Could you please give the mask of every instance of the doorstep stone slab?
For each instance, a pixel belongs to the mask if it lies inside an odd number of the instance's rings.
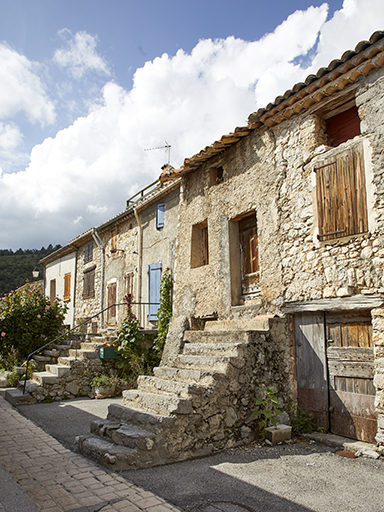
[[[23,405],[34,404],[36,403],[36,399],[28,393],[24,394],[23,394],[21,390],[14,388],[10,389],[5,390],[5,398],[12,406]]]
[[[284,424],[280,424],[275,427],[270,427],[266,428],[266,438],[274,445],[279,443],[291,439],[292,427]]]

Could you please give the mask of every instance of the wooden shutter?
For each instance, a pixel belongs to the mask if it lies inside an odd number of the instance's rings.
[[[161,203],[163,204],[158,204],[156,210],[156,228],[159,229],[163,228],[164,226],[164,220],[165,204]]]
[[[64,276],[64,300],[70,300],[71,279],[71,273],[66,273]]]
[[[363,147],[359,145],[321,163],[315,168],[317,184],[317,199],[319,226],[319,239],[324,240],[361,233],[368,231],[368,224]]]
[[[134,273],[132,272],[130,272],[125,275],[125,293],[126,295],[130,294],[133,298],[133,291],[134,277]]]
[[[84,248],[84,263],[86,263],[93,260],[93,243],[91,243]]]
[[[50,302],[52,303],[54,300],[56,296],[56,279],[54,279],[50,281]]]
[[[153,321],[157,321],[157,312],[159,308],[160,296],[161,265],[161,261],[150,265],[148,265],[148,282],[149,290],[148,294],[149,298],[148,316],[148,320]]]
[[[333,147],[335,147],[346,141],[355,137],[356,136],[361,134],[360,127],[360,120],[356,106],[355,106],[331,118],[326,121],[326,128],[328,139],[328,144]]]
[[[83,298],[90,298],[95,296],[95,271],[94,269],[90,271],[89,271],[84,274],[83,287]]]
[[[116,323],[116,309],[117,287],[116,283],[113,283],[108,285],[107,290],[108,299],[108,324],[112,324]]]

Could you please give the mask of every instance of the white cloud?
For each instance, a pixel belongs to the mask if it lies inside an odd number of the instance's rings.
[[[49,123],[53,123],[55,119],[55,113],[54,106],[46,94],[45,88],[38,74],[41,68],[38,64],[30,61],[24,56],[18,53],[3,43],[0,43],[0,119],[6,119],[18,113],[22,112],[26,114],[30,121],[34,122],[38,122],[42,125]]]
[[[0,151],[4,150],[6,151],[15,150],[22,140],[22,135],[18,126],[13,123],[8,123],[8,124],[0,122]]]
[[[62,38],[66,40],[66,49],[57,49],[52,60],[59,66],[67,68],[74,78],[81,78],[86,72],[93,71],[107,76],[111,75],[107,64],[103,58],[99,56],[96,50],[97,42],[97,38],[83,31],[77,32],[74,36],[69,29],[63,29],[58,33]]]
[[[133,89],[129,92],[111,81],[104,86],[101,97],[94,100],[87,115],[78,119],[70,126],[33,148],[29,165],[25,171],[0,176],[0,215],[9,217],[3,227],[3,245],[30,246],[63,243],[90,227],[97,225],[124,209],[126,199],[159,177],[161,165],[167,161],[167,150],[147,151],[143,149],[164,145],[164,139],[171,143],[171,163],[177,167],[186,158],[237,126],[246,124],[247,116],[259,106],[264,106],[311,72],[312,68],[303,69],[298,62],[307,60],[316,49],[315,65],[324,65],[363,38],[368,38],[376,28],[377,20],[365,14],[367,7],[381,15],[383,9],[382,0],[345,0],[343,9],[326,22],[327,4],[294,13],[272,33],[255,42],[248,42],[230,37],[224,40],[201,40],[189,55],[180,49],[175,56],[162,55],[135,72]],[[58,55],[80,77],[88,68],[106,72],[105,62],[97,58],[91,66],[86,63],[85,55],[94,51],[96,43],[85,44],[83,53],[79,49],[77,35],[69,42],[70,51]],[[14,242],[16,219],[22,219],[23,231],[19,231],[19,238]],[[29,242],[38,239],[39,243]]]

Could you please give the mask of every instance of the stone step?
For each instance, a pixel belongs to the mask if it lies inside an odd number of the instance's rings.
[[[7,389],[5,392],[5,398],[11,405],[15,407],[19,405],[27,405],[36,403],[36,399],[31,395],[29,393],[23,394],[21,390],[20,389],[16,389],[12,388],[14,389]]]
[[[77,360],[78,358],[66,356],[61,356],[63,357],[59,357],[58,362],[59,365],[66,366],[70,367],[70,366],[72,362]]]
[[[167,415],[157,414],[144,411],[118,404],[109,404],[107,419],[113,422],[115,422],[139,426],[146,429],[155,429],[155,431],[159,428],[164,426],[169,428],[175,423],[175,418]]]
[[[99,353],[94,351],[78,349],[70,349],[69,352],[69,357],[73,357],[79,359],[99,359]]]
[[[54,358],[56,358],[60,356],[60,351],[56,349],[50,349],[48,350],[44,350],[43,355],[47,357]]]
[[[244,343],[187,343],[184,345],[183,354],[186,355],[217,356],[239,357],[243,357],[245,356],[248,345]]]
[[[155,435],[156,434],[138,426],[122,424],[101,419],[98,419],[91,422],[91,433],[99,436],[118,445],[124,446],[128,448],[133,448],[145,449],[153,446]]]
[[[201,385],[182,382],[177,382],[152,376],[139,376],[138,381],[138,389],[146,392],[170,395],[185,398],[189,398],[193,395],[201,395],[208,389],[208,385]]]
[[[232,330],[224,331],[205,330],[203,331],[185,331],[183,339],[185,343],[203,343],[201,344],[210,343],[210,344],[217,343],[248,343],[248,333],[245,331],[230,331]]]
[[[61,377],[71,370],[69,366],[54,364],[47,364],[46,367],[46,371],[56,376]]]
[[[99,352],[100,351],[100,347],[104,344],[102,343],[84,342],[82,342],[81,345],[81,350],[90,351],[96,352],[95,351]]]
[[[240,362],[240,358],[234,358],[226,356],[210,356],[190,355],[186,355],[183,354],[170,358],[170,364],[176,368],[203,370],[211,371],[224,374],[228,371],[230,363],[235,363],[236,359]]]
[[[180,382],[195,384],[200,384],[206,386],[212,385],[216,377],[223,375],[212,371],[207,371],[192,369],[187,369],[163,366],[159,367],[155,367],[153,370],[155,376],[164,379]]]
[[[75,441],[75,450],[92,460],[115,471],[120,471],[132,468],[136,466],[135,457],[137,450],[118,445],[98,437],[93,437],[87,438],[83,436],[78,436]]]
[[[47,384],[55,384],[59,379],[59,377],[47,371],[42,371],[44,372],[33,372],[32,375],[32,380],[42,385]]]
[[[47,363],[51,362],[51,357],[42,355],[35,355],[31,357],[38,363]]]
[[[127,390],[122,393],[123,397],[122,401],[122,405],[136,408],[162,415],[181,414],[193,414],[192,399],[152,393],[140,390]]]
[[[239,318],[232,320],[226,320],[210,322],[207,322],[205,326],[205,331],[211,332],[240,331],[268,331],[270,327],[270,319],[274,316],[268,315],[262,315],[249,319],[243,318]]]

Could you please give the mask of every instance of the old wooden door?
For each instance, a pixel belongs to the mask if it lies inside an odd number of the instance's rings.
[[[256,218],[255,212],[254,213],[239,221],[239,233],[241,253],[242,295],[258,291],[259,287],[259,272],[258,249],[258,240]]]
[[[295,315],[295,327],[297,362],[298,406],[312,412],[317,426],[336,434],[373,443],[377,428],[374,401],[375,389],[373,385],[373,361],[372,332],[370,312],[315,313],[303,313]]]
[[[107,321],[109,325],[113,325],[116,324],[116,316],[117,310],[116,312],[117,292],[117,287],[116,283],[110,283],[112,284],[108,284],[107,288],[108,300],[108,305],[109,309],[107,311]]]
[[[371,319],[369,311],[358,313],[326,314],[326,324],[328,344],[327,351],[329,375],[330,397],[330,415],[331,431],[337,434],[368,442],[374,442],[377,429],[377,420],[374,403],[375,395],[375,389],[373,383],[374,361]]]

